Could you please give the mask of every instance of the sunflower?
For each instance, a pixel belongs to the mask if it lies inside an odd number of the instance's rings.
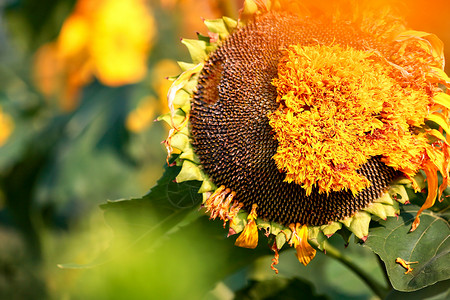
[[[409,29],[392,9],[341,1],[333,8],[321,9],[294,1],[272,1],[268,4],[254,0],[247,0],[237,21],[226,17],[204,21],[210,33],[195,40],[183,40],[191,55],[193,63],[180,63],[183,73],[174,80],[168,94],[170,113],[159,118],[171,124],[169,136],[165,142],[169,155],[175,151],[180,153],[176,164],[183,166],[176,181],[199,180],[203,182],[199,192],[203,194],[203,205],[212,219],[218,218],[229,224],[229,235],[238,234],[235,245],[254,249],[258,243],[258,229],[264,230],[275,256],[272,267],[278,262],[278,252],[286,242],[295,248],[298,260],[306,266],[317,253],[308,240],[322,250],[324,240],[345,227],[363,241],[367,238],[370,222],[373,216],[385,219],[399,214],[399,203],[409,203],[405,185],[412,185],[417,192],[424,188],[421,173],[425,173],[428,186],[428,196],[412,225],[412,231],[419,227],[421,212],[434,204],[448,184],[449,164],[449,120],[450,96],[446,93],[450,80],[444,72],[443,44],[435,35]],[[442,174],[443,182],[438,186],[438,171]]]

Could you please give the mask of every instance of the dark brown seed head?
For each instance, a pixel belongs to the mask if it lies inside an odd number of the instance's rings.
[[[285,48],[292,44],[311,45],[326,45],[337,44],[361,50],[371,48],[385,54],[389,51],[374,38],[354,28],[351,24],[331,22],[325,24],[320,21],[299,18],[285,14],[269,13],[233,33],[210,57],[200,75],[197,88],[192,104],[190,123],[192,143],[204,169],[217,186],[224,185],[237,193],[235,199],[243,204],[245,209],[249,212],[255,202],[258,206],[258,217],[283,224],[298,223],[309,225],[323,225],[352,215],[379,197],[399,173],[383,164],[378,157],[371,158],[358,172],[364,175],[372,184],[354,197],[350,191],[331,192],[327,194],[319,194],[315,189],[309,197],[300,185],[284,182],[285,174],[280,172],[272,158],[277,151],[277,142],[273,135],[267,115],[278,108],[276,88],[272,84],[272,80],[277,77],[277,66]]]

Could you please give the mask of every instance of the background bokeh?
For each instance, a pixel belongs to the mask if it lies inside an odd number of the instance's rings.
[[[221,224],[199,222],[188,230],[178,229],[164,246],[152,251],[135,240],[139,228],[124,228],[123,232],[111,231],[111,223],[117,228],[125,227],[122,217],[110,217],[108,224],[99,205],[109,200],[143,196],[162,174],[166,155],[162,142],[168,133],[163,124],[154,121],[158,115],[167,112],[166,94],[170,84],[168,77],[177,75],[180,71],[175,61],[188,61],[188,52],[180,42],[180,38],[196,38],[198,32],[207,34],[201,20],[226,16],[237,18],[243,0],[0,0],[0,299],[181,299],[189,292],[189,299],[233,299],[261,299],[287,287],[301,291],[306,299],[327,297],[334,299],[367,299],[373,296],[359,279],[338,262],[326,260],[320,253],[307,269],[300,266],[290,251],[283,252],[278,277],[268,268],[271,257],[261,253],[252,264],[244,268],[237,268],[232,263],[240,258],[230,255],[232,244],[213,243],[204,237],[220,233]],[[410,0],[401,6],[411,28],[436,33],[446,44],[446,57],[450,57],[450,5],[447,0]],[[359,264],[370,270],[382,281],[383,277],[375,257],[365,249],[351,243],[346,251],[356,256]],[[161,243],[161,235],[157,232],[145,233],[145,240]],[[147,214],[133,220],[137,225],[153,217]]]

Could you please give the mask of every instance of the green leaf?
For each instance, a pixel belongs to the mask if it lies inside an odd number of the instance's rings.
[[[437,283],[433,285],[417,291],[413,292],[401,292],[394,290],[388,294],[384,300],[409,300],[413,299],[430,300],[446,300],[450,299],[450,280],[445,280],[447,281],[442,281]]]
[[[205,61],[207,57],[206,48],[207,48],[207,44],[205,41],[199,40],[188,39],[184,39],[183,38],[182,43],[187,47],[193,62],[197,64],[198,63]]]
[[[178,166],[166,166],[164,174],[153,188],[144,197],[124,200],[107,201],[109,202],[100,206],[105,210],[105,218],[123,217],[129,215],[132,219],[141,216],[146,225],[142,224],[138,227],[144,227],[146,231],[150,228],[164,231],[170,229],[183,219],[191,210],[196,209],[203,199],[197,192],[201,185],[200,181],[188,181],[176,184],[175,180],[182,168]],[[174,162],[174,159],[169,162]]]
[[[440,281],[446,280],[450,278],[450,227],[448,221],[450,213],[447,209],[442,210],[438,212],[424,211],[420,217],[421,222],[418,228],[413,232],[409,232],[413,221],[420,207],[414,205],[402,206],[401,214],[398,219],[390,217],[385,221],[379,221],[380,226],[371,229],[367,240],[364,245],[372,250],[379,255],[385,264],[391,282],[394,288],[399,291],[413,291],[421,289]],[[419,262],[411,264],[413,271],[407,274],[404,274],[406,270],[399,264],[395,262],[398,257],[409,262]]]

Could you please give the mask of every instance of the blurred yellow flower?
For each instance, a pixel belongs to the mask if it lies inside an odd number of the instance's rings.
[[[150,84],[152,89],[156,92],[156,97],[148,96],[141,99],[137,107],[127,116],[126,125],[127,129],[135,133],[142,132],[152,124],[157,115],[169,112],[168,104],[166,95],[172,83],[166,76],[168,74],[177,74],[179,71],[179,67],[177,63],[171,60],[164,59],[158,62],[152,70],[151,73],[151,80]]]
[[[80,88],[90,82],[94,76],[105,85],[116,86],[135,83],[143,79],[146,74],[147,68],[146,61],[151,47],[151,43],[155,36],[155,22],[146,0],[79,0],[73,12],[66,20],[61,29],[60,34],[55,42],[42,46],[36,54],[35,65],[36,83],[46,96],[60,96],[62,108],[66,110],[74,109]]]
[[[126,128],[131,131],[136,133],[142,131],[149,126],[154,119],[155,113],[156,100],[150,96],[141,100],[137,108],[132,111],[127,117],[126,122]]]
[[[3,112],[2,108],[0,106],[0,147],[4,145],[10,136],[14,128],[14,123],[11,117]]]
[[[158,97],[159,102],[160,106],[159,108],[159,113],[165,113],[169,112],[167,98],[167,94],[172,83],[172,81],[168,80],[167,75],[177,75],[179,72],[179,67],[177,63],[172,60],[165,59],[158,62],[152,70],[152,74],[151,87],[155,90]]]

